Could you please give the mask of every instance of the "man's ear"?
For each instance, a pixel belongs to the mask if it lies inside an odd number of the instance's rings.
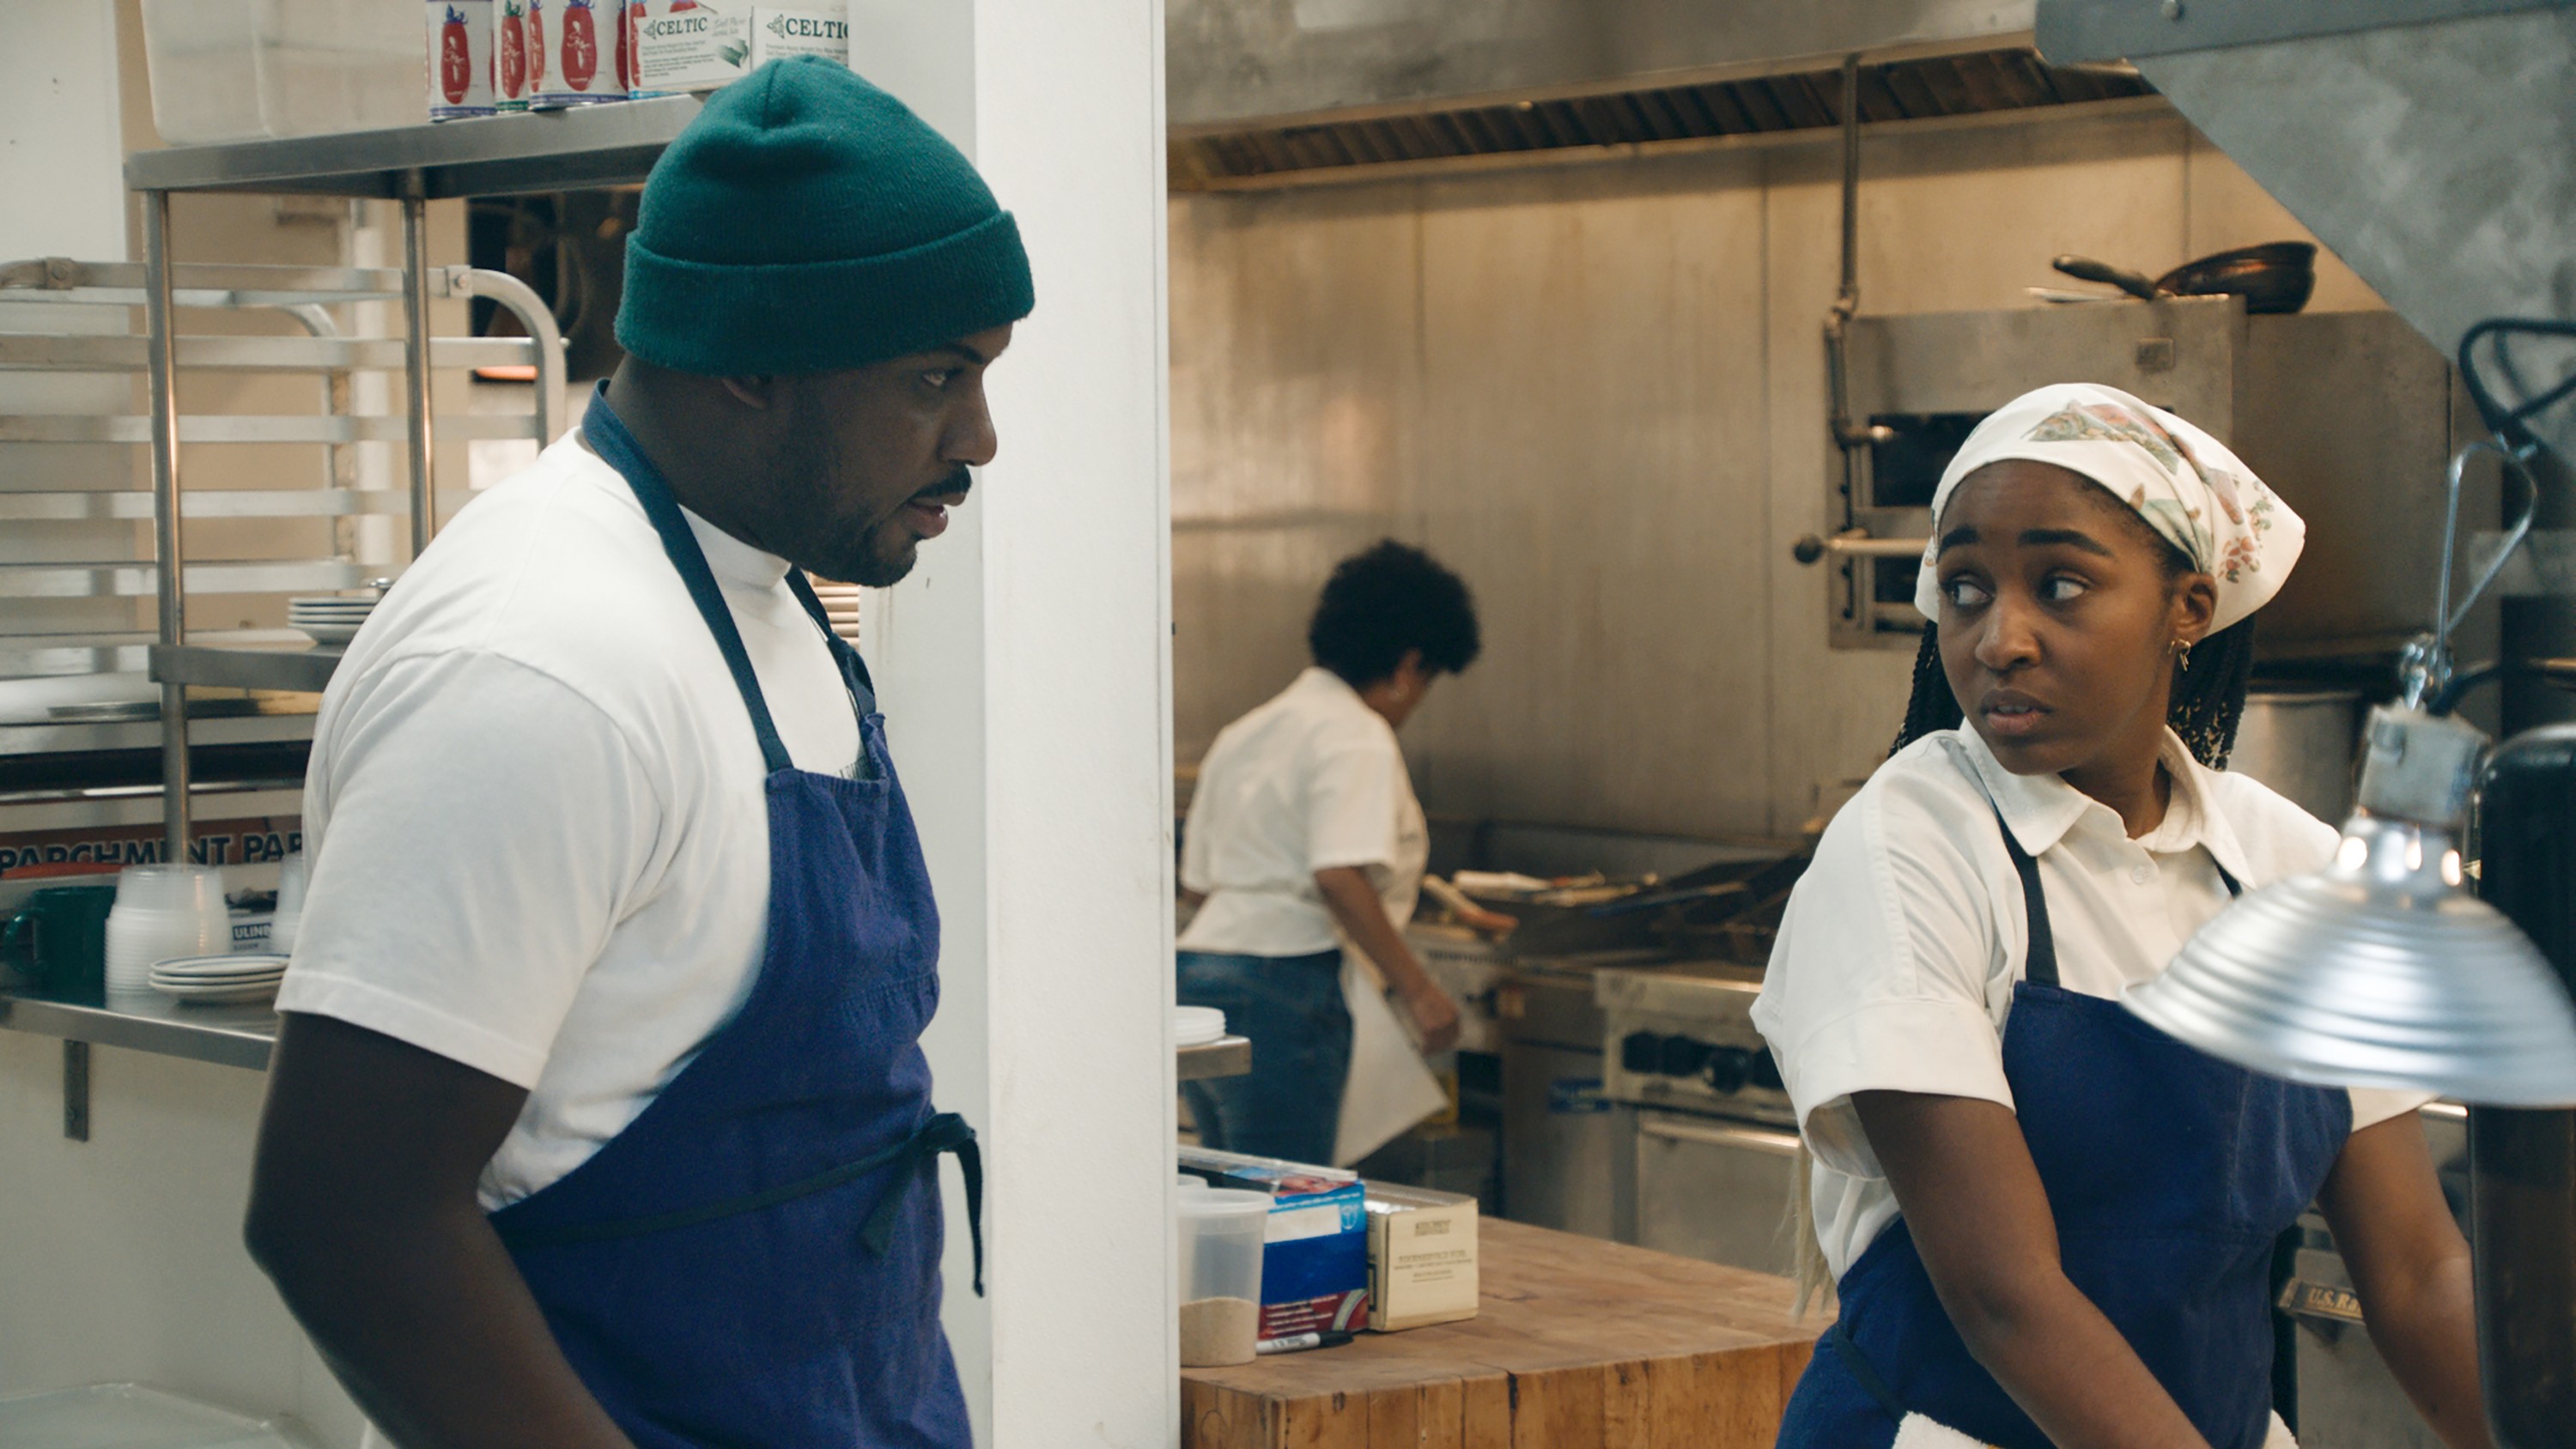
[[[774,376],[749,375],[745,376],[728,376],[720,379],[721,384],[730,395],[745,406],[765,411],[774,405],[780,379]]]

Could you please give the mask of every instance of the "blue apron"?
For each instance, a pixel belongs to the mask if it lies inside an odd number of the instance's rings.
[[[2321,1188],[2350,1131],[2350,1096],[2340,1089],[2300,1086],[2224,1063],[2156,1030],[2113,1001],[2063,989],[2038,868],[2005,825],[2004,840],[2025,892],[2029,943],[2024,981],[2017,984],[2002,1044],[2003,1068],[2058,1231],[2063,1271],[2113,1324],[2214,1449],[2259,1449],[2269,1429],[2274,1341],[2270,1295],[2274,1244]],[[1886,1226],[1839,1281],[1840,1312],[1794,1392],[1777,1442],[1785,1448],[1877,1449],[1891,1444],[1908,1411],[2002,1449],[2051,1449],[2047,1438],[1971,1354],[1937,1297],[1904,1220]]]
[[[970,1449],[965,1403],[940,1321],[942,1229],[935,1160],[954,1151],[964,1168],[980,1278],[980,1169],[971,1128],[931,1106],[931,1076],[917,1039],[937,1007],[938,918],[913,822],[890,761],[863,664],[829,629],[808,584],[791,569],[788,583],[826,635],[861,718],[861,779],[795,770],[776,732],[729,609],[666,484],[607,405],[603,390],[586,415],[584,436],[633,488],[731,668],[765,760],[771,860],[766,952],[748,1000],[630,1125],[571,1173],[491,1217],[581,1379],[640,1448],[864,1446],[868,1449]]]

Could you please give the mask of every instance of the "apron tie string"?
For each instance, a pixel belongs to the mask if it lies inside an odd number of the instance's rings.
[[[903,1170],[890,1182],[861,1228],[861,1242],[880,1257],[890,1245],[906,1190],[941,1154],[956,1153],[964,1176],[977,1296],[983,1296],[981,1212],[982,1170],[975,1132],[958,1113],[941,1113],[930,1118],[908,1138],[881,1152],[780,1187],[673,1212],[608,1222],[547,1226],[494,1222],[496,1233],[512,1248],[567,1245],[624,1239],[671,1231],[767,1208],[850,1182],[887,1166],[901,1164]]]
[[[974,1267],[973,1288],[978,1297],[984,1296],[983,1271],[984,1250],[981,1226],[982,1170],[976,1133],[958,1113],[941,1113],[928,1120],[895,1154],[910,1157],[913,1174],[935,1174],[938,1156],[951,1153],[957,1155],[963,1180]],[[871,1253],[882,1256],[892,1242],[903,1197],[902,1191],[890,1186],[863,1226],[861,1240]]]

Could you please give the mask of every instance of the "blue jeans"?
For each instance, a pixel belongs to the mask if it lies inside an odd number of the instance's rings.
[[[1216,1149],[1330,1166],[1351,1050],[1352,1026],[1340,982],[1341,955],[1337,950],[1294,958],[1183,951],[1177,957],[1177,1001],[1224,1010],[1229,1032],[1251,1040],[1253,1069],[1245,1076],[1182,1083],[1203,1143]]]

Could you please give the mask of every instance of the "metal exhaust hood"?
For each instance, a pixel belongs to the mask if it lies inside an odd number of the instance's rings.
[[[1834,3],[1711,3],[1707,0],[1208,0],[1171,0],[1166,10],[1167,120],[1179,132],[1340,113],[1394,114],[1476,100],[1628,89],[1647,76],[1669,84],[1778,70],[1827,70],[1850,52],[1891,55],[1948,48],[1984,49],[2018,40],[2033,27],[2033,0],[1838,0]]]
[[[2472,323],[2493,316],[2576,318],[2576,59],[2576,0],[2038,0],[2035,25],[2042,56],[2055,65],[2126,59],[2190,121],[2438,347],[2453,352]],[[2576,409],[2561,408],[2541,421],[2541,432],[2564,456],[2576,456]]]

